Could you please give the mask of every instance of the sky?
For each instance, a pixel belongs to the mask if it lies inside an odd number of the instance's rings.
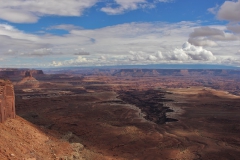
[[[9,0],[7,1],[1,0],[0,5],[0,67],[29,68],[91,66],[134,65],[161,64],[202,64],[240,66],[240,0],[162,0]]]

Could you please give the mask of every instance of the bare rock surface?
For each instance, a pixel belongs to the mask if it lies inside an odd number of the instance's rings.
[[[9,80],[1,80],[0,78],[0,123],[4,122],[5,121],[10,118],[12,119],[16,117],[15,108],[15,97],[14,88],[12,84]]]

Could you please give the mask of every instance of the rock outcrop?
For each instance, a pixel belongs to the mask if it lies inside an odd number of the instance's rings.
[[[24,78],[16,84],[16,87],[19,88],[19,87],[24,88],[34,88],[39,87],[39,81],[37,80],[32,76],[34,74],[30,71],[26,71],[25,74]]]
[[[14,88],[11,82],[7,80],[0,80],[0,124],[9,118],[14,118],[16,117],[15,108],[15,99]]]

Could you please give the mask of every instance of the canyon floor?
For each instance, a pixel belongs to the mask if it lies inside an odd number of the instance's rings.
[[[219,160],[238,159],[240,155],[240,97],[221,90],[217,90],[201,86],[175,87],[161,87],[164,85],[155,83],[158,79],[154,78],[129,79],[104,76],[90,76],[83,79],[73,79],[53,81],[48,82],[39,80],[39,84],[31,88],[24,86],[16,86],[16,110],[19,117],[15,120],[8,121],[7,124],[17,121],[26,123],[30,122],[34,124],[33,133],[27,131],[26,135],[35,136],[35,131],[42,132],[43,135],[49,136],[57,141],[52,145],[57,147],[54,153],[35,153],[36,147],[28,148],[29,158],[44,159],[60,159],[61,156],[68,155],[73,159],[102,160],[134,160],[189,160],[196,159]],[[11,154],[17,157],[23,157],[23,152],[14,149],[6,152],[5,157],[12,159]],[[73,147],[75,143],[81,146],[74,157]],[[50,147],[47,140],[41,140],[44,148]],[[28,138],[29,143],[35,143]],[[6,151],[2,150],[0,156]],[[25,140],[25,136],[21,139]],[[19,138],[11,140],[14,141]]]

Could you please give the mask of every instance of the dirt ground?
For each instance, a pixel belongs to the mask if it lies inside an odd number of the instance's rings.
[[[34,125],[27,121],[17,116],[17,119],[10,119],[3,123],[0,123],[0,129],[1,127],[0,134],[0,159],[3,160],[7,159],[16,160],[20,160],[26,159],[24,160],[43,159],[59,159],[62,157],[68,156],[72,153],[72,149],[70,145],[67,141],[61,140],[58,134],[52,133],[47,132],[44,128]]]

